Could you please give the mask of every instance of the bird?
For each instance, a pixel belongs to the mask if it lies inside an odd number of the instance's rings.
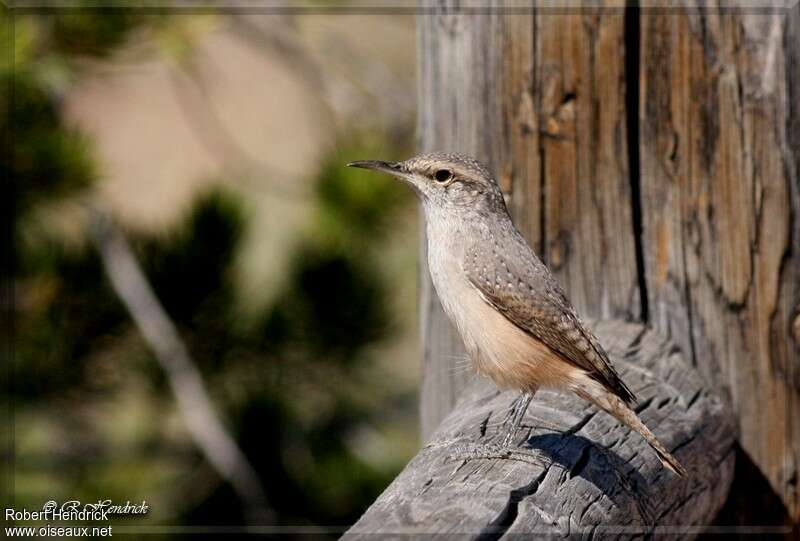
[[[456,328],[476,371],[502,388],[517,389],[520,393],[509,410],[502,447],[509,448],[531,400],[539,388],[548,388],[573,393],[597,406],[642,436],[654,451],[665,468],[680,476],[686,476],[686,470],[642,422],[632,408],[636,403],[635,396],[616,371],[600,341],[583,323],[554,276],[529,245],[513,223],[498,183],[485,165],[469,156],[457,153],[432,152],[397,162],[374,160],[353,161],[346,165],[389,174],[409,185],[421,200],[426,226],[428,267],[435,290],[445,312]]]

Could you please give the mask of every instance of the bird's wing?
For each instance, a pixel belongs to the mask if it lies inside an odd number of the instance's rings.
[[[634,395],[621,379],[611,364],[606,352],[593,333],[583,325],[555,279],[547,268],[530,249],[518,232],[512,240],[514,253],[519,255],[512,260],[505,257],[496,247],[486,243],[476,243],[467,251],[463,269],[472,285],[477,289],[482,298],[518,327],[559,354],[567,361],[586,371],[626,403],[636,402]]]

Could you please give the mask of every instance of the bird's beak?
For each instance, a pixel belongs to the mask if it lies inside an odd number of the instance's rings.
[[[387,173],[396,176],[401,176],[403,173],[402,169],[399,163],[374,160],[363,160],[359,161],[354,161],[347,164],[347,166],[368,169]]]
[[[347,164],[350,167],[355,167],[367,169],[385,173],[394,176],[410,186],[417,192],[422,193],[414,174],[409,172],[402,162],[390,162],[375,160],[353,161]]]

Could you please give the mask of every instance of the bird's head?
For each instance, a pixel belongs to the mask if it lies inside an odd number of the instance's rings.
[[[505,211],[505,204],[499,186],[485,166],[478,161],[463,155],[437,152],[418,156],[399,162],[390,162],[370,160],[350,162],[347,166],[364,168],[384,172],[402,180],[411,186],[423,201],[425,207],[453,211],[472,209],[485,212]]]

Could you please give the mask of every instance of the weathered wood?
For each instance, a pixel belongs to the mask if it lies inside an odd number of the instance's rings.
[[[682,480],[664,469],[643,440],[612,418],[574,396],[550,391],[537,392],[523,423],[527,441],[507,457],[480,458],[498,452],[490,447],[502,429],[498,426],[515,394],[499,391],[484,380],[473,383],[422,450],[344,537],[348,539],[373,539],[375,534],[457,534],[464,538],[494,539],[503,534],[568,534],[587,538],[601,534],[641,535],[655,532],[670,538],[689,538],[703,531],[696,526],[710,523],[725,499],[731,481],[734,461],[733,430],[729,412],[721,401],[714,396],[669,340],[639,324],[605,321],[592,326],[607,348],[615,365],[640,399],[639,415],[688,470],[689,476]]]
[[[800,413],[800,199],[797,193],[800,160],[800,5],[789,10],[777,9],[772,13],[732,12],[713,9],[668,13],[644,10],[641,19],[641,181],[648,294],[652,325],[669,333],[710,385],[727,399],[737,418],[740,445],[767,479],[795,520],[800,519]]]
[[[620,11],[597,7],[570,14],[539,13],[426,14],[419,17],[419,124],[422,150],[461,151],[486,162],[497,176],[517,226],[558,277],[580,312],[587,317],[637,318],[641,316],[628,166],[624,81],[624,14]],[[420,279],[424,352],[422,369],[421,420],[424,441],[450,410],[467,381],[458,364],[464,349],[439,306],[422,257]]]

